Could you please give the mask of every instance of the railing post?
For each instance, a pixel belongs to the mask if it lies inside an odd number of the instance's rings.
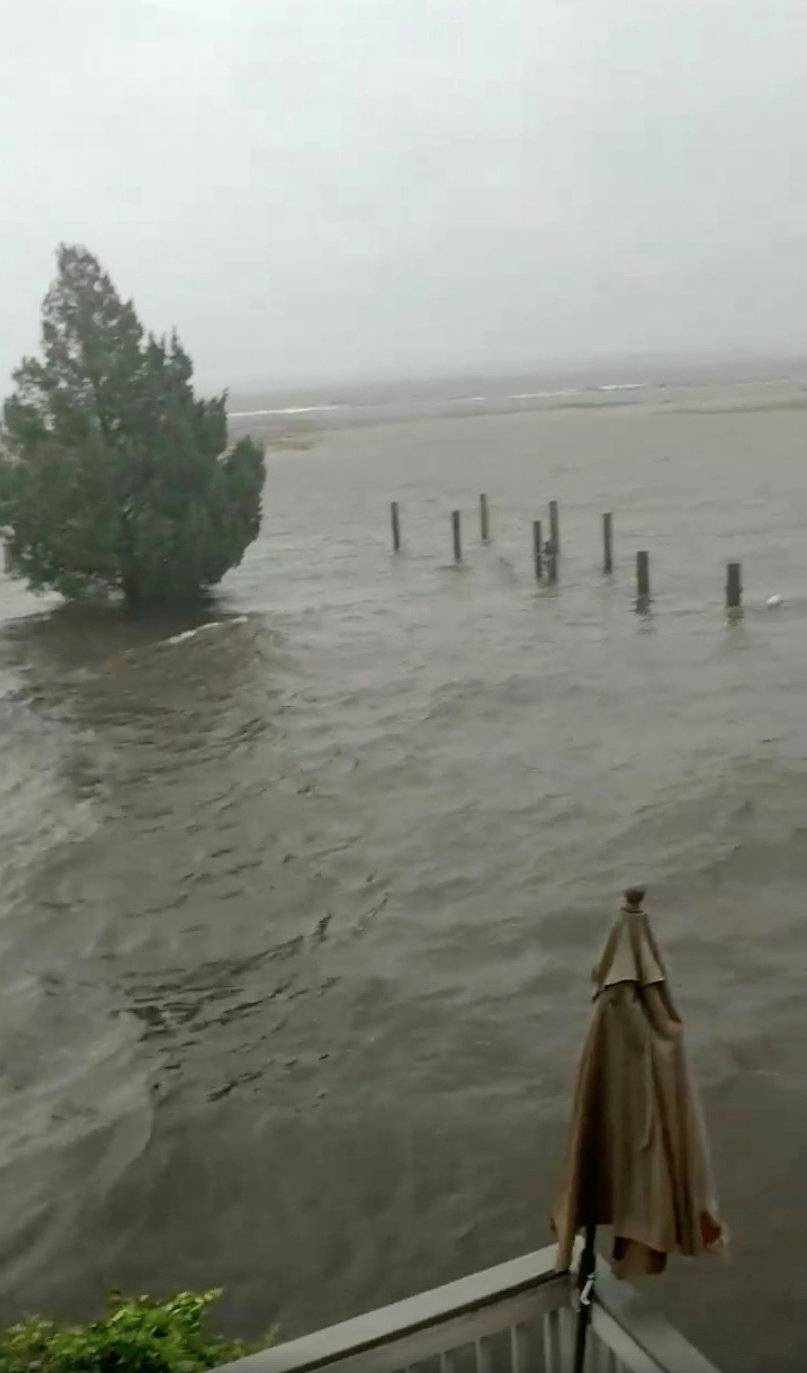
[[[399,552],[401,547],[400,532],[399,507],[397,501],[393,501],[390,506],[392,535],[392,544],[394,552]]]
[[[453,545],[454,561],[456,565],[460,564],[462,560],[461,533],[460,511],[455,509],[452,513],[452,527]]]
[[[510,1328],[510,1373],[529,1373],[530,1368],[529,1349],[527,1334],[527,1328],[523,1325],[515,1325]]]
[[[573,1327],[572,1323],[573,1313],[569,1307],[551,1311],[544,1316],[542,1324],[544,1364],[545,1373],[568,1373],[573,1355]]]
[[[492,1352],[489,1340],[484,1338],[476,1339],[475,1346],[475,1353],[476,1373],[493,1373],[493,1367]]]

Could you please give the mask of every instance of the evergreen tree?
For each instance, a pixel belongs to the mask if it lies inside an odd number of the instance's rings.
[[[145,336],[131,301],[122,301],[97,259],[83,248],[63,245],[58,251],[58,275],[43,303],[41,360],[26,357],[14,375],[16,389],[4,406],[5,427],[0,439],[0,517],[8,570],[36,589],[52,588],[71,598],[94,592],[122,591],[131,602],[150,602],[187,598],[218,582],[259,533],[264,466],[263,454],[249,438],[227,449],[226,393],[207,400],[196,399],[192,383],[192,365],[175,332],[169,339]]]

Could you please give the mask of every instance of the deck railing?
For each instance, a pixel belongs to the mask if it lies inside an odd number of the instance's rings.
[[[309,1373],[324,1369],[332,1373],[571,1373],[576,1319],[574,1276],[554,1271],[554,1247],[549,1247],[335,1326],[274,1347],[228,1365],[225,1373]],[[613,1278],[605,1265],[599,1262],[587,1350],[586,1373],[718,1373],[714,1366],[648,1306],[633,1288]]]

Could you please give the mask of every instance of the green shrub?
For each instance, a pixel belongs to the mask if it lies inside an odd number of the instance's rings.
[[[208,1328],[208,1309],[222,1294],[216,1291],[202,1293],[182,1292],[160,1303],[145,1296],[126,1298],[114,1293],[107,1313],[101,1320],[85,1326],[65,1326],[33,1317],[0,1333],[0,1373],[199,1373],[243,1356],[250,1351],[246,1345],[217,1339]]]

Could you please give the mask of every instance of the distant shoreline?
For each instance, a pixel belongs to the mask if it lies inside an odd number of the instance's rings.
[[[563,412],[571,410],[600,412],[633,410],[639,413],[697,415],[766,412],[807,409],[807,370],[803,376],[792,375],[757,378],[706,379],[683,383],[635,379],[611,382],[593,378],[578,385],[539,386],[521,379],[490,379],[484,391],[458,391],[457,386],[433,384],[420,390],[377,391],[373,386],[334,398],[291,398],[284,406],[278,396],[254,397],[251,406],[241,404],[228,415],[231,434],[236,438],[249,434],[265,443],[269,451],[311,448],[322,432],[389,424],[402,424],[425,420],[483,418],[506,414]]]

